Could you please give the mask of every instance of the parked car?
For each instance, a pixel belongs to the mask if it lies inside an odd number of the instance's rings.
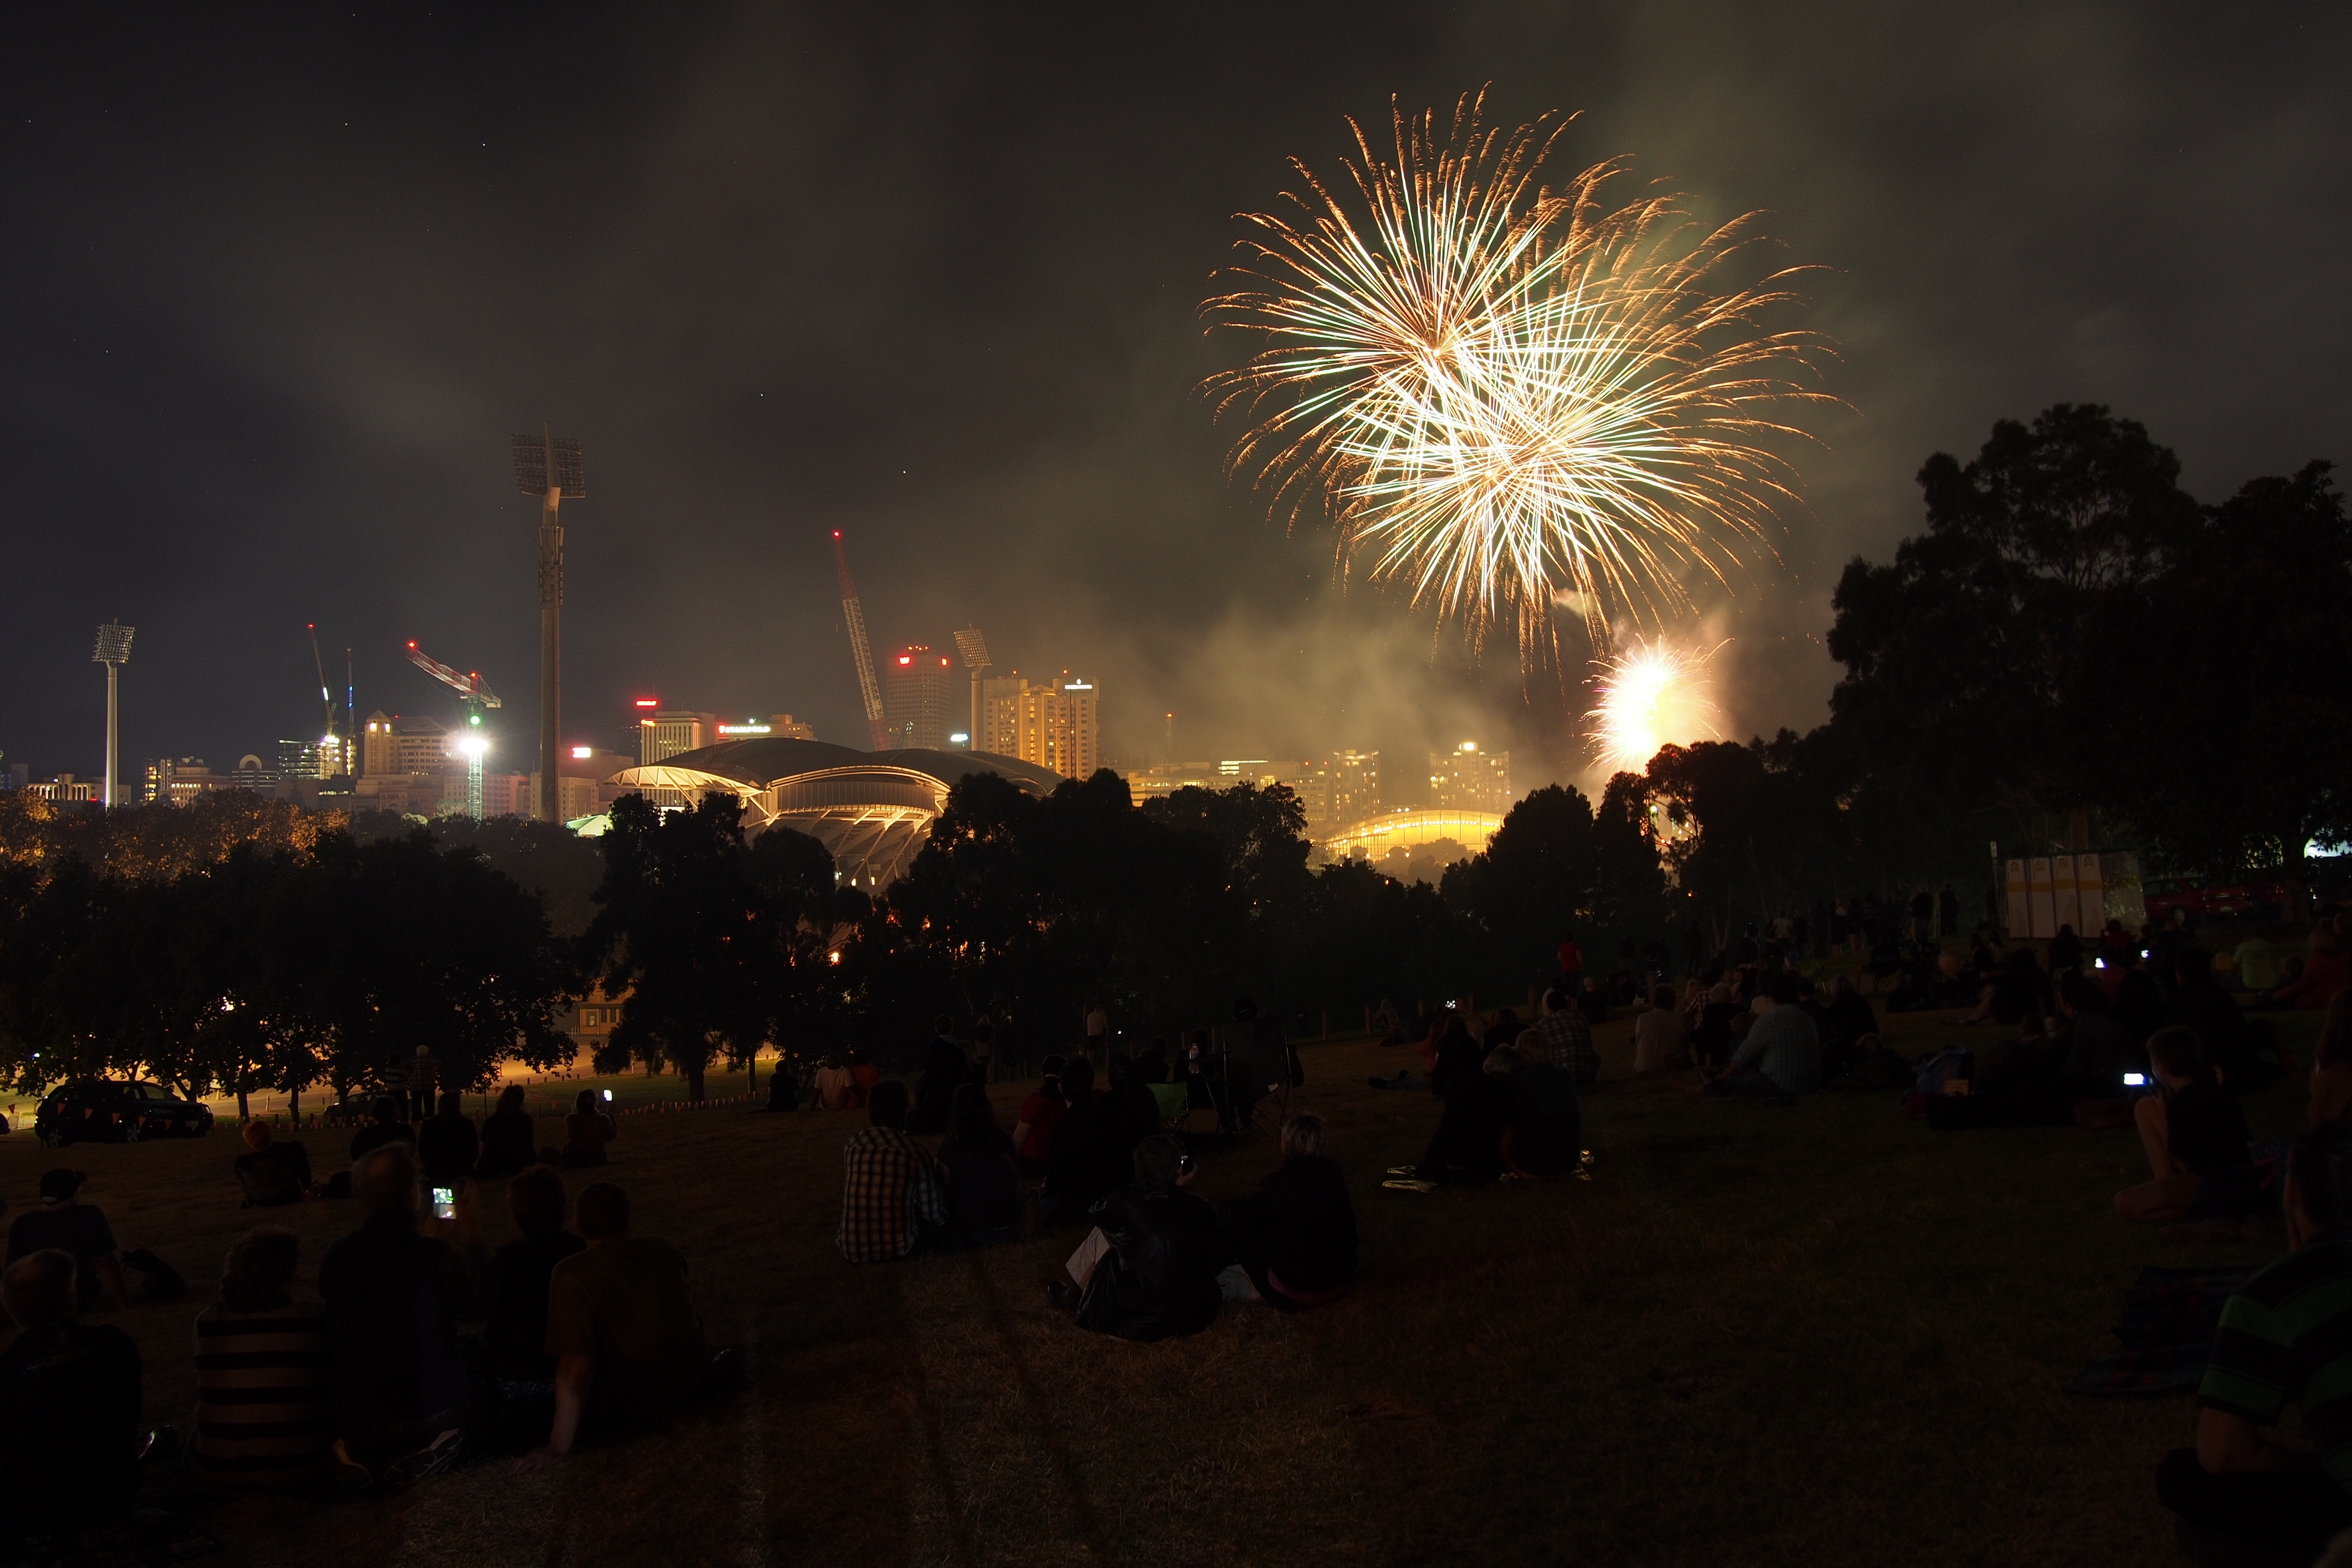
[[[2276,877],[2258,875],[2236,879],[2152,879],[2144,885],[2143,895],[2149,921],[2158,925],[2168,921],[2176,909],[2185,910],[2193,921],[2208,919],[2276,918],[2290,907],[2294,898],[2287,885]]]
[[[43,1144],[54,1148],[76,1142],[137,1142],[153,1138],[204,1136],[210,1131],[215,1117],[206,1107],[180,1099],[162,1086],[149,1082],[88,1079],[68,1081],[49,1093],[37,1111],[33,1129]]]

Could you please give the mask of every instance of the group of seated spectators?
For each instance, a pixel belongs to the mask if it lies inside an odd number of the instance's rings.
[[[363,1152],[350,1176],[361,1223],[328,1247],[318,1266],[316,1303],[299,1299],[300,1239],[290,1229],[265,1225],[229,1247],[217,1299],[196,1314],[194,1436],[183,1455],[188,1479],[207,1490],[403,1488],[446,1468],[472,1447],[512,1454],[518,1473],[558,1460],[581,1443],[618,1439],[664,1419],[707,1391],[740,1385],[733,1352],[713,1353],[690,1305],[686,1259],[666,1241],[632,1236],[627,1194],[602,1181],[579,1194],[576,1233],[564,1228],[564,1177],[549,1164],[529,1164],[505,1183],[519,1238],[490,1253],[481,1243],[477,1211],[481,1184],[465,1181],[445,1218],[429,1213],[426,1175],[414,1142],[396,1139]],[[143,1460],[163,1458],[142,1422],[142,1359],[121,1330],[82,1322],[99,1282],[123,1305],[110,1235],[100,1211],[74,1203],[75,1173],[45,1177],[44,1224],[16,1227],[0,1288],[0,1304],[20,1332],[0,1359],[0,1533],[55,1552],[125,1520],[142,1490]]]
[[[1134,1339],[1157,1339],[1205,1327],[1223,1300],[1262,1299],[1287,1310],[1319,1304],[1344,1289],[1356,1270],[1354,1220],[1343,1177],[1324,1152],[1320,1120],[1295,1117],[1284,1127],[1284,1163],[1254,1196],[1229,1204],[1223,1216],[1190,1193],[1192,1165],[1166,1130],[1196,1108],[1217,1112],[1219,1125],[1266,1092],[1258,1081],[1285,1060],[1264,1048],[1244,1067],[1220,1060],[1205,1031],[1193,1036],[1178,1059],[1158,1040],[1131,1058],[1103,1045],[1108,1081],[1097,1088],[1092,1057],[1047,1057],[1040,1086],[1024,1100],[1010,1135],[999,1124],[978,1066],[962,1056],[944,1017],[914,1095],[898,1079],[877,1080],[866,1096],[869,1124],[846,1142],[836,1246],[846,1261],[860,1264],[998,1245],[1058,1225],[1092,1222],[1056,1299],[1086,1327]],[[1255,1042],[1254,1016],[1241,1016],[1236,1038]],[[923,1113],[944,1095],[945,1119],[935,1122]],[[922,1140],[930,1131],[944,1132],[935,1149]]]
[[[1548,992],[1544,1017],[1532,1026],[1522,1026],[1509,1008],[1481,1023],[1475,1014],[1457,1009],[1427,1054],[1429,1089],[1443,1104],[1437,1129],[1419,1163],[1391,1169],[1385,1186],[1427,1193],[1441,1185],[1484,1184],[1505,1179],[1549,1178],[1574,1173],[1582,1165],[1580,1085],[1593,1082],[1600,1068],[1587,1020],[1564,989]],[[1396,1080],[1375,1080],[1376,1087],[1395,1088]]]
[[[432,1186],[453,1188],[467,1179],[500,1179],[537,1163],[572,1170],[605,1165],[607,1146],[617,1137],[617,1123],[593,1089],[581,1089],[564,1123],[565,1140],[561,1146],[540,1146],[537,1119],[527,1110],[524,1088],[510,1084],[501,1090],[494,1109],[478,1125],[465,1111],[459,1093],[442,1092],[435,1113],[414,1121],[406,1120],[407,1100],[389,1093],[373,1102],[373,1120],[352,1135],[347,1151],[353,1168],[368,1153],[394,1143],[408,1145]],[[232,1164],[247,1207],[272,1207],[320,1197],[350,1197],[350,1173],[321,1181],[314,1177],[308,1148],[299,1140],[279,1138],[267,1121],[247,1121],[241,1132],[246,1150]]]

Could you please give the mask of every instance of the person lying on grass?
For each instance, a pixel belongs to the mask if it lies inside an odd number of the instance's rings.
[[[515,1460],[512,1474],[525,1475],[566,1457],[583,1435],[615,1436],[651,1426],[670,1417],[700,1394],[741,1386],[741,1373],[731,1352],[713,1356],[689,1300],[686,1258],[665,1239],[630,1237],[628,1195],[615,1184],[599,1182],[582,1191],[575,1210],[587,1247],[557,1264],[550,1279],[545,1350],[556,1358],[554,1416],[547,1442]]]
[[[2188,1221],[2233,1229],[2251,1217],[2259,1198],[2259,1182],[2249,1154],[2247,1123],[2237,1100],[2216,1081],[2194,1030],[2176,1025],[2158,1031],[2147,1038],[2147,1055],[2160,1092],[2142,1097],[2134,1105],[2134,1116],[2152,1173],[2152,1180],[2116,1194],[2115,1207],[2126,1220]]]
[[[2155,1472],[2159,1500],[2179,1516],[2180,1542],[2198,1562],[2313,1561],[2338,1532],[2352,1528],[2352,1413],[2341,1393],[2352,1384],[2352,1129],[2338,1121],[2300,1134],[2290,1148],[2284,1201],[2291,1253],[2257,1272],[2225,1303],[2208,1367],[2199,1387],[2194,1446],[2168,1452]],[[2263,1435],[2292,1405],[2299,1409],[2311,1449],[2290,1448]]]

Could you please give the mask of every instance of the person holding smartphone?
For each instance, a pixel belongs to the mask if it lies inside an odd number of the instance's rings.
[[[2138,1099],[2132,1110],[2152,1172],[2152,1180],[2116,1194],[2116,1210],[2128,1220],[2189,1222],[2237,1227],[2252,1215],[2261,1188],[2250,1156],[2248,1126],[2238,1100],[2215,1079],[2195,1031],[2177,1025],[2156,1032],[2147,1039],[2147,1057],[2161,1092]]]
[[[608,1112],[608,1102],[599,1098],[598,1090],[584,1089],[576,1094],[573,1112],[565,1118],[566,1142],[561,1152],[560,1164],[565,1170],[607,1164],[606,1146],[617,1137],[617,1123]]]

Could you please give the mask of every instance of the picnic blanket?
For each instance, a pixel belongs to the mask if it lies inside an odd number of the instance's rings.
[[[2224,1302],[2254,1271],[2250,1268],[2169,1268],[2150,1267],[2125,1291],[2125,1313],[2114,1331],[2123,1348],[2095,1358],[2066,1391],[2098,1396],[2139,1396],[2191,1391],[2201,1382]]]

